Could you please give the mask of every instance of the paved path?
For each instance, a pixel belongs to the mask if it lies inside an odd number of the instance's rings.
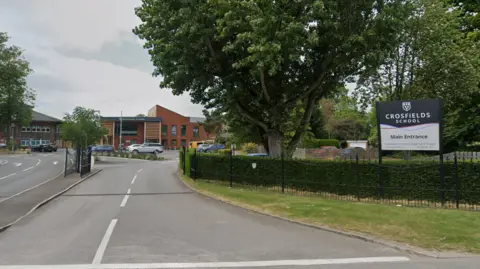
[[[87,180],[64,195],[41,208],[0,235],[0,269],[19,268],[224,268],[357,268],[429,269],[438,268],[478,268],[479,260],[469,259],[447,260],[436,260],[413,256],[379,245],[294,224],[257,214],[212,200],[191,192],[172,176],[178,164],[174,162],[147,162],[131,160],[119,160],[97,165],[103,172]],[[30,265],[26,267],[10,267],[13,265]]]
[[[59,176],[64,171],[64,164],[65,152],[62,150],[54,153],[35,153],[27,155],[1,155],[0,160],[6,163],[0,167],[0,201],[11,196],[37,185],[45,181]]]

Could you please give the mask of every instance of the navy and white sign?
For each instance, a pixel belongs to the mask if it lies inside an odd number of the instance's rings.
[[[379,128],[382,150],[410,150],[433,151],[440,151],[441,99],[427,99],[425,100],[418,100],[387,102],[377,103],[376,111],[379,124]]]

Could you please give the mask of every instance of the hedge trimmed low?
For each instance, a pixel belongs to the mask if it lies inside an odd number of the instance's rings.
[[[320,148],[324,146],[333,146],[339,148],[340,146],[340,141],[335,139],[318,139],[313,138],[313,139],[304,140],[303,145],[305,148]]]
[[[283,165],[284,187],[288,190],[318,193],[353,196],[352,199],[359,198],[412,200],[419,201],[441,202],[443,194],[447,203],[455,203],[458,194],[459,203],[466,204],[480,204],[480,163],[459,163],[458,168],[458,183],[456,179],[455,165],[451,162],[445,163],[444,192],[442,192],[438,163],[431,163],[405,164],[405,162],[385,162],[381,167],[376,164],[360,161],[358,166],[355,161],[329,161],[285,159]],[[262,157],[238,156],[232,156],[231,163],[228,156],[223,156],[212,154],[197,154],[195,159],[193,152],[188,152],[186,160],[186,174],[190,176],[191,170],[196,172],[196,178],[203,179],[211,179],[230,182],[230,168],[232,172],[232,183],[246,185],[282,188],[282,160]],[[191,169],[191,164],[196,161],[196,169]]]

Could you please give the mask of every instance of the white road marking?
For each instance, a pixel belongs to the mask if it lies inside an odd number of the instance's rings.
[[[226,262],[214,262],[192,263],[148,263],[126,264],[99,264],[100,262],[92,264],[86,264],[46,265],[14,265],[0,266],[0,269],[61,269],[135,269],[141,268],[150,269],[186,268],[230,268],[253,267],[305,266],[328,265],[355,264],[382,263],[407,262],[411,260],[408,257],[377,257],[355,258],[325,259],[284,260],[258,261]],[[110,223],[109,230],[112,225],[112,223]],[[104,244],[105,237],[102,241]]]
[[[131,182],[131,184],[134,184],[137,177],[136,173]]]
[[[143,171],[143,168],[142,168],[138,170],[137,173],[139,173]]]
[[[15,166],[18,167],[22,165],[22,163],[14,163]]]
[[[131,191],[131,189],[128,189],[127,194],[123,199],[120,205],[120,207],[125,207],[126,204],[130,195],[129,195]]]
[[[64,174],[64,170],[57,175],[56,176],[38,184],[27,189],[10,196],[1,200],[0,199],[0,203],[15,197],[31,190],[48,182],[55,179],[55,178],[59,177],[59,176]]]
[[[34,166],[38,166],[41,162],[41,160],[39,158],[38,161],[36,165]]]
[[[58,164],[58,161],[54,161],[53,164],[56,165]]]
[[[131,190],[132,189],[128,189],[127,192],[127,194],[130,194]]]
[[[16,175],[16,173],[13,173],[11,174],[0,178],[0,180],[10,177]]]
[[[102,260],[109,241],[114,229],[115,225],[116,225],[118,220],[116,219],[112,219],[100,244],[95,254],[92,264],[100,264]]]
[[[29,167],[25,169],[21,170],[23,171],[27,171],[35,167],[36,166],[33,166]]]
[[[0,160],[0,165],[4,165],[8,163],[8,160]]]

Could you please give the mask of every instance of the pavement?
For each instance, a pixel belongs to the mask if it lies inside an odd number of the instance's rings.
[[[417,256],[395,250],[385,246],[284,221],[219,202],[193,192],[176,179],[175,174],[178,165],[175,154],[171,152],[172,160],[155,162],[124,159],[113,159],[96,165],[102,172],[78,185],[56,199],[37,210],[0,234],[0,269],[42,268],[238,268],[321,268],[344,269],[348,268],[363,269],[389,268],[396,269],[422,269],[479,268],[480,258],[438,259]]]

